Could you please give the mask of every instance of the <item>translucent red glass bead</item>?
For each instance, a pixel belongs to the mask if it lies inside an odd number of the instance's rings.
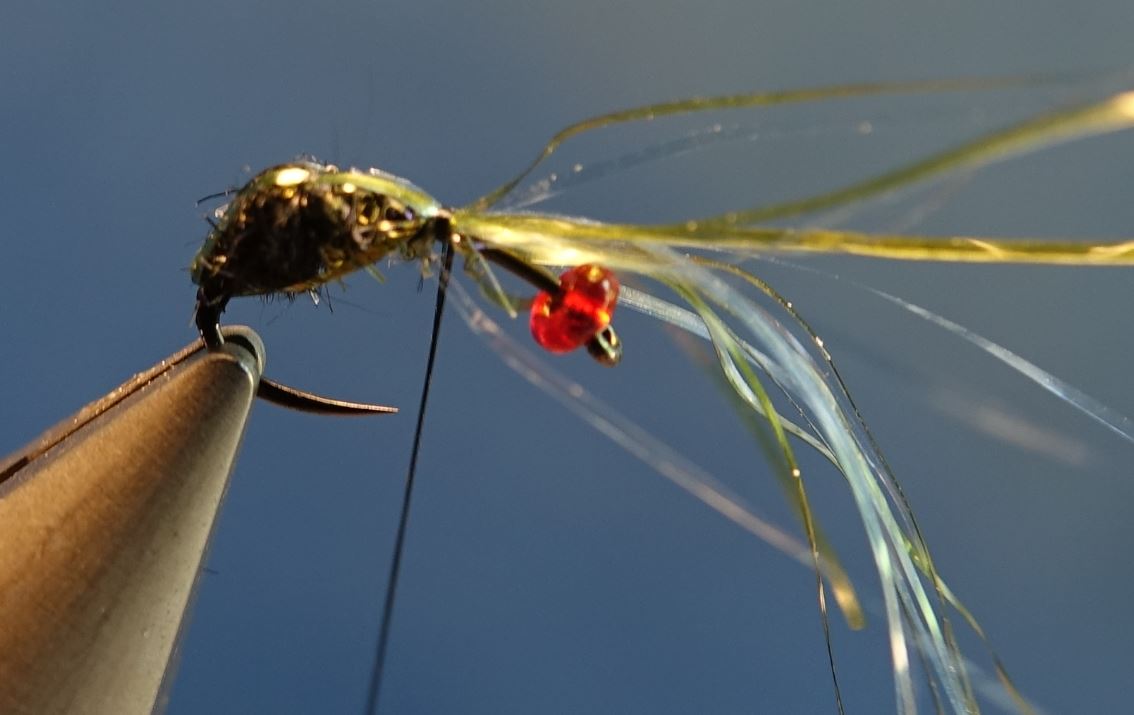
[[[609,324],[618,298],[619,284],[614,274],[601,266],[586,264],[568,270],[561,275],[559,292],[552,294],[541,290],[531,305],[530,328],[535,341],[548,352],[559,353],[571,351],[585,344]]]

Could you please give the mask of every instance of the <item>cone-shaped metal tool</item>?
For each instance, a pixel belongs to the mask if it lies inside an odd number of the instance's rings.
[[[163,709],[163,687],[217,513],[262,371],[263,348],[257,336],[247,329],[227,329],[225,346],[217,352],[203,352],[200,342],[168,358],[75,414],[0,464],[0,713],[57,713],[129,715]]]

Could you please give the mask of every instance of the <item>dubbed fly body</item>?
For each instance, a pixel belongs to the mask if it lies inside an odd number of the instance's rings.
[[[192,280],[198,285],[197,322],[207,342],[216,343],[215,323],[230,297],[311,291],[396,252],[405,258],[429,258],[431,242],[446,221],[444,212],[435,200],[409,183],[380,172],[340,171],[337,167],[309,162],[298,162],[269,168],[251,179],[220,212],[219,219],[190,266]]]
[[[309,290],[380,259],[394,250],[405,250],[438,211],[440,206],[426,196],[393,195],[394,182],[381,176],[339,171],[334,167],[307,162],[277,166],[262,172],[241,189],[227,206],[191,266],[193,279],[209,297],[253,295],[277,292],[295,293]],[[359,186],[358,178],[374,178],[369,186]]]

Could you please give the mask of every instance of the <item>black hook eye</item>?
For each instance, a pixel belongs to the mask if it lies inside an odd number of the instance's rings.
[[[588,341],[585,345],[588,354],[600,364],[607,367],[613,367],[618,365],[622,357],[622,344],[612,327],[608,325]]]

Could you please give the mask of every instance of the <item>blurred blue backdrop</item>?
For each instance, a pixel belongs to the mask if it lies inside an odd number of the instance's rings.
[[[0,135],[8,168],[0,174],[6,278],[0,285],[0,452],[14,449],[57,420],[194,338],[187,264],[207,229],[195,198],[243,182],[247,172],[303,154],[403,174],[450,204],[468,201],[518,171],[552,132],[570,121],[617,108],[693,95],[835,83],[1122,67],[1129,64],[1134,5],[1119,0],[919,3],[699,2],[237,2],[79,4],[50,1],[8,6],[0,27]],[[386,713],[813,713],[834,711],[811,574],[687,498],[513,375],[450,314],[444,334],[384,689]],[[977,614],[1023,691],[1050,713],[1117,712],[1127,709],[1130,649],[1131,448],[953,338],[832,281],[773,266],[766,272],[824,335],[910,496],[947,582]],[[326,393],[401,405],[401,417],[338,422],[257,406],[212,549],[172,697],[171,713],[356,713],[364,700],[433,303],[432,282],[419,291],[415,268],[389,269],[385,286],[357,279],[326,308],[238,300],[225,319],[255,326],[268,344],[269,375]],[[1127,414],[1134,413],[1129,274],[1116,270],[909,266],[830,258],[808,263],[926,304],[1016,350]],[[721,476],[781,524],[795,528],[725,402],[649,320],[621,315],[626,364],[604,372],[579,355],[555,361],[579,381]],[[1118,139],[1077,145],[994,175],[940,212],[938,230],[1122,236],[1130,233],[1131,142]],[[835,619],[835,646],[849,713],[894,710],[886,636],[876,615],[866,633],[851,633]],[[638,221],[711,212],[707,195],[668,193],[627,171],[563,208]],[[866,171],[851,157],[838,166],[802,133],[776,145],[735,196],[756,203],[758,186],[807,185],[814,171]],[[811,484],[821,515],[871,604],[877,591],[852,504],[836,478],[819,471]],[[917,146],[921,128],[967,126],[963,111],[939,119],[930,103],[893,115],[882,101],[870,117],[899,154]],[[816,128],[854,127],[811,106],[802,116]],[[700,165],[708,178],[736,170]]]

